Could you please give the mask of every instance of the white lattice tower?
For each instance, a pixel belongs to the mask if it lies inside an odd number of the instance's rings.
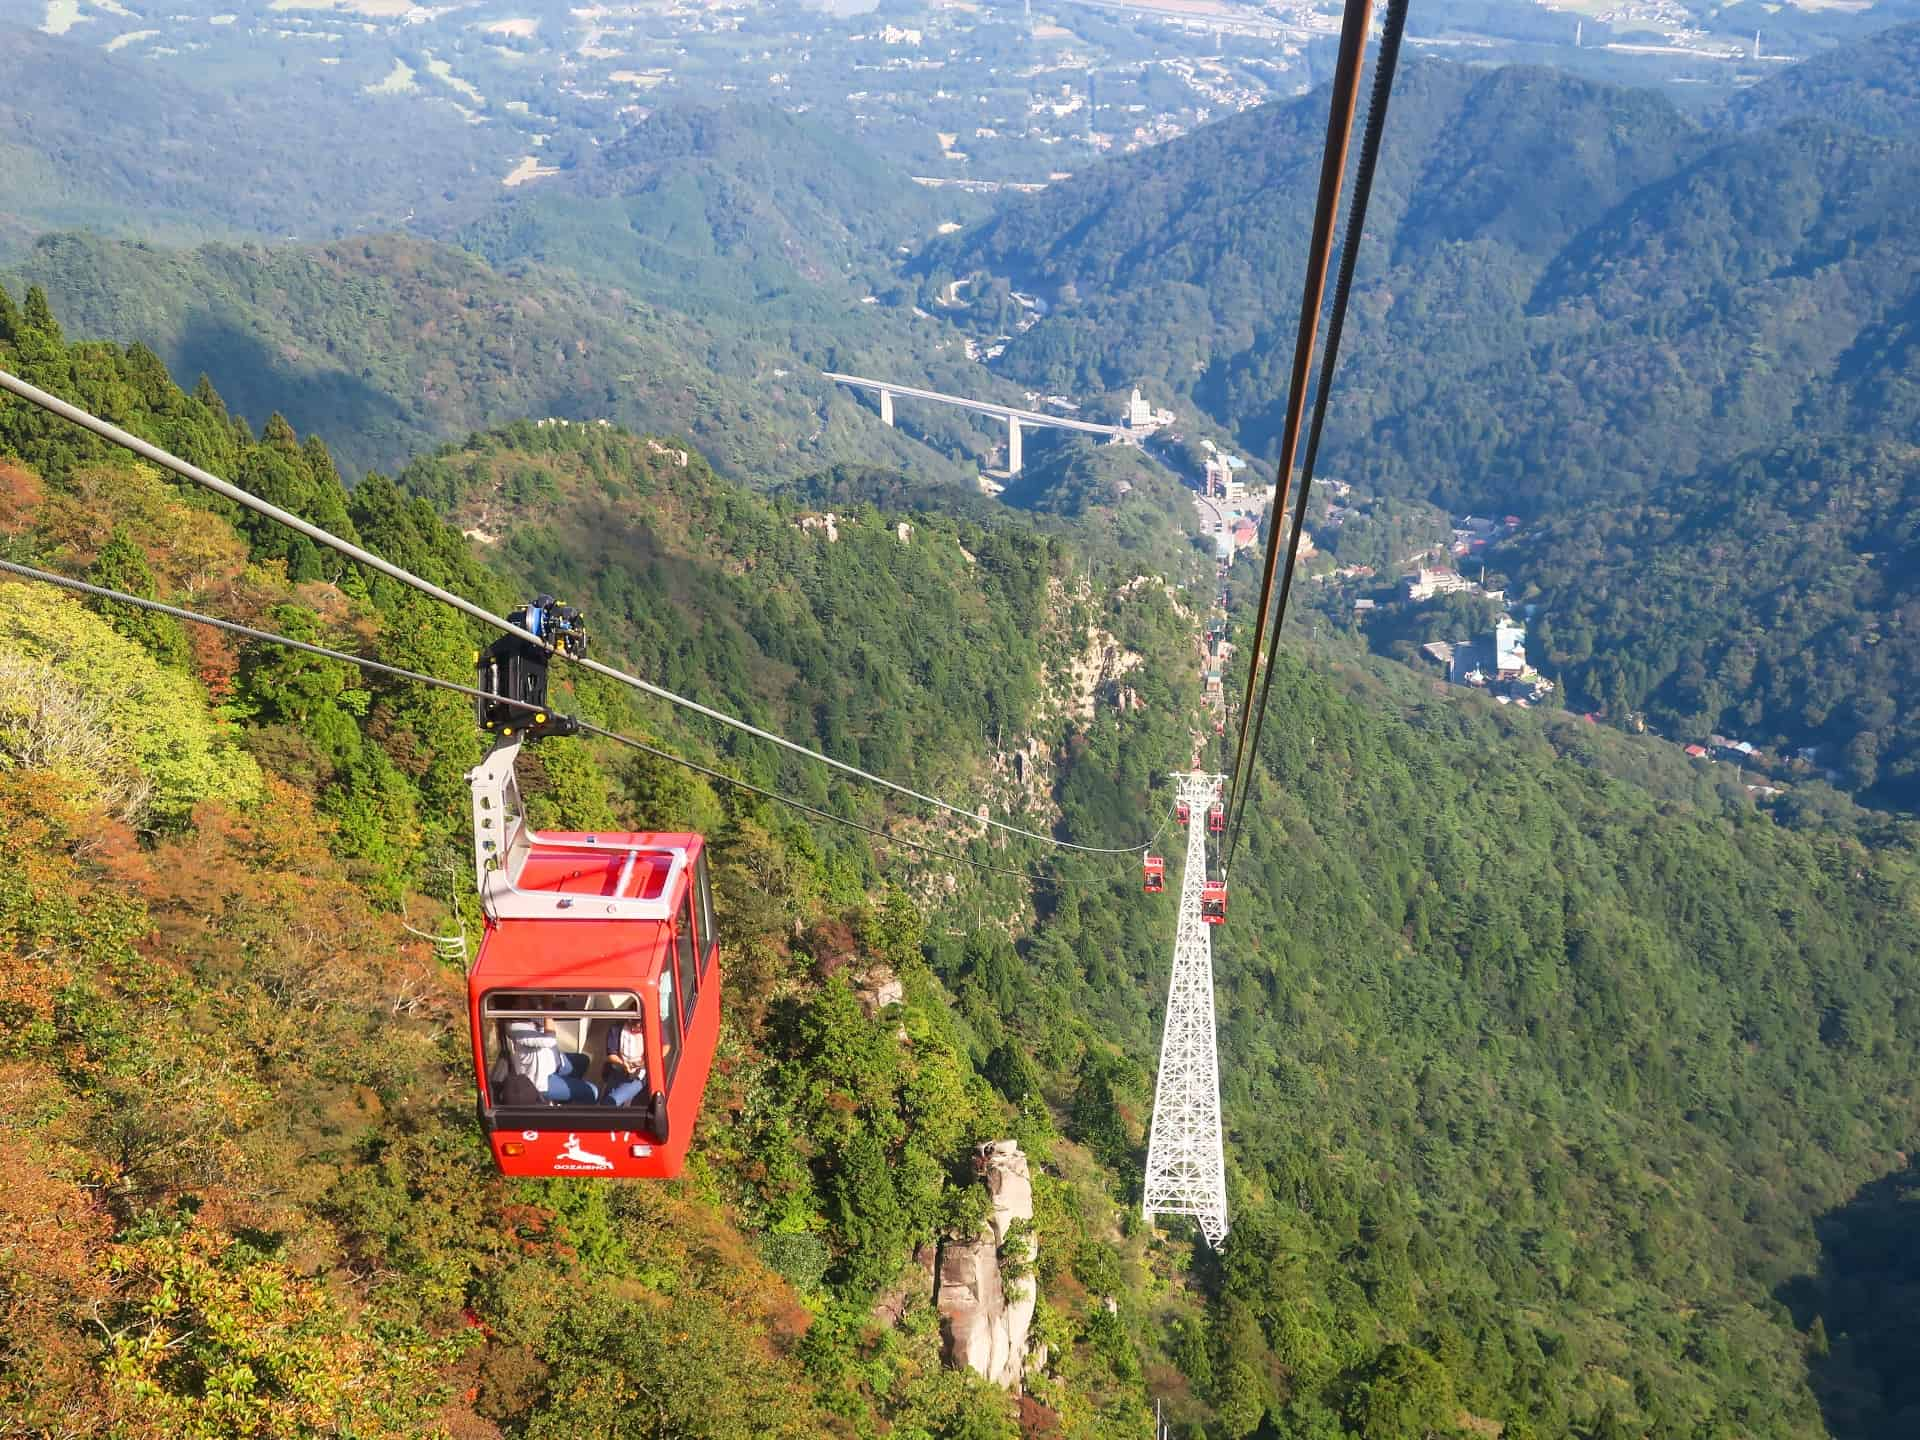
[[[1209,1244],[1217,1249],[1229,1229],[1220,1107],[1211,962],[1211,927],[1201,917],[1201,888],[1206,875],[1207,809],[1220,794],[1222,777],[1195,773],[1174,776],[1190,812],[1187,852],[1181,885],[1176,939],[1145,1174],[1144,1215],[1150,1224],[1157,1214],[1194,1216]]]

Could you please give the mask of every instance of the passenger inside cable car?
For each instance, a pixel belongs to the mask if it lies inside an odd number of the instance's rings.
[[[606,1090],[603,1103],[614,1106],[628,1106],[645,1094],[648,1071],[646,1067],[644,1025],[637,1020],[616,1022],[608,1040],[605,1072]]]
[[[1149,854],[1144,857],[1143,872],[1143,888],[1145,893],[1158,894],[1164,892],[1164,857]]]
[[[588,1055],[577,1049],[565,1049],[555,1027],[556,1005],[566,1002],[543,1003],[548,997],[529,997],[526,1009],[496,1010],[495,1014],[510,1014],[514,1017],[494,1021],[497,1056],[488,1067],[503,1096],[510,1087],[513,1098],[506,1103],[530,1104],[588,1102],[598,1098],[598,1088],[586,1077],[592,1063]]]
[[[1227,905],[1227,888],[1224,882],[1208,881],[1203,885],[1201,895],[1201,917],[1208,923],[1217,925],[1225,923]]]

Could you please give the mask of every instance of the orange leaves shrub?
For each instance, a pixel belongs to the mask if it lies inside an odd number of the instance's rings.
[[[93,1368],[94,1345],[87,1332],[112,1296],[98,1257],[113,1229],[98,1186],[90,1182],[86,1155],[52,1134],[0,1129],[0,1271],[7,1279],[0,1287],[0,1416],[23,1433],[67,1434],[86,1430],[99,1416],[103,1391]],[[46,1108],[46,1077],[39,1065],[0,1064],[0,1112],[12,1116]]]
[[[44,493],[41,481],[35,473],[16,462],[0,459],[0,528],[10,533],[17,533],[24,528],[28,519],[41,503]]]

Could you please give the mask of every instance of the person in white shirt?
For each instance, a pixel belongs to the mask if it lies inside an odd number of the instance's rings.
[[[527,1019],[510,1022],[506,1028],[510,1050],[512,1073],[528,1081],[540,1098],[555,1103],[592,1103],[600,1097],[598,1088],[583,1077],[588,1063],[585,1056],[562,1050],[547,1021]]]
[[[603,1103],[624,1107],[643,1095],[647,1087],[644,1030],[641,1020],[636,1018],[615,1025],[609,1035],[606,1073],[607,1089]]]

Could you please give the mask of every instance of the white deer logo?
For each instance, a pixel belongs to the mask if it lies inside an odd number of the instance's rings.
[[[614,1164],[607,1157],[582,1149],[576,1133],[569,1133],[560,1156],[560,1160],[568,1160],[597,1169],[613,1170]]]

